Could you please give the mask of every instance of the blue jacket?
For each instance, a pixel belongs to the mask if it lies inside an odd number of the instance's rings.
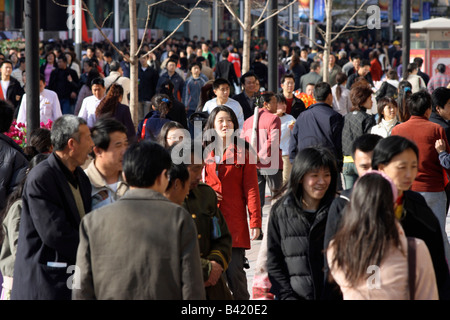
[[[138,140],[142,139],[141,135],[144,127],[145,122],[145,126],[144,139],[149,139],[153,141],[156,141],[159,134],[163,125],[167,122],[172,121],[167,118],[160,118],[160,111],[151,111],[144,117],[146,118],[139,123],[136,135]]]
[[[195,111],[199,103],[201,91],[201,88],[205,85],[206,81],[201,77],[194,79],[191,75],[186,81],[185,86],[183,92],[183,96],[182,101],[188,110]]]
[[[292,134],[289,147],[289,157],[291,164],[299,151],[305,148],[313,146],[323,146],[329,148],[331,152],[335,155],[338,168],[342,168],[342,162],[343,158],[342,153],[342,131],[344,122],[341,114],[333,110],[331,106],[325,103],[319,102],[308,107],[305,111],[301,112],[296,121]]]

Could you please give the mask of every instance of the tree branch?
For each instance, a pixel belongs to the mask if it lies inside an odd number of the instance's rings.
[[[258,23],[259,23],[264,15],[264,14],[267,10],[268,6],[270,2],[271,1],[272,1],[274,0],[270,0],[268,1],[266,1],[266,3],[257,21],[255,22]]]
[[[256,29],[258,26],[266,21],[271,18],[293,5],[294,4],[299,2],[297,0],[293,0],[293,1],[282,8],[278,10],[277,10],[270,15],[266,17],[267,18],[261,20],[253,25],[251,29]]]
[[[347,22],[345,25],[337,35],[331,40],[330,44],[336,40],[343,32],[348,26],[350,23],[356,16],[361,10],[363,7],[368,1],[369,0],[365,0],[361,5],[359,8],[354,14]]]
[[[221,0],[221,1],[226,8],[233,17],[239,24],[242,29],[245,30],[245,28],[244,24],[241,20],[231,8],[228,2],[225,2],[225,0]]]

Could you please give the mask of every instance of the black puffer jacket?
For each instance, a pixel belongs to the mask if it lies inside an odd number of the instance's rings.
[[[268,224],[267,245],[268,249],[267,256],[267,266],[269,278],[272,284],[271,291],[278,299],[303,299],[312,300],[321,298],[324,281],[323,265],[324,267],[323,245],[325,228],[328,210],[328,205],[321,207],[317,212],[314,218],[310,220],[307,217],[308,213],[303,211],[298,200],[291,194],[286,194],[272,208]]]
[[[21,181],[25,176],[25,171],[28,165],[28,161],[25,156],[21,148],[10,138],[0,132],[0,211],[6,206],[6,201],[8,196]]]

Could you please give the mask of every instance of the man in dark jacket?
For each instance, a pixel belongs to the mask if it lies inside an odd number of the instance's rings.
[[[140,56],[139,61],[140,63],[138,71],[138,119],[139,121],[143,120],[146,114],[150,111],[151,107],[151,99],[155,94],[159,76],[155,69],[148,64],[148,56],[146,56],[146,52],[142,52]]]
[[[244,116],[244,120],[248,119],[249,117],[253,116],[254,112],[254,102],[256,90],[256,82],[257,76],[251,71],[250,71],[241,76],[240,82],[244,90],[239,94],[234,96],[233,99],[239,102],[243,110]]]
[[[55,151],[28,174],[23,193],[23,204],[14,272],[14,281],[11,296],[13,300],[71,300],[72,280],[79,241],[79,227],[82,217],[91,211],[91,183],[81,167],[94,146],[89,129],[84,119],[71,115],[63,115],[54,122],[51,131],[51,140]]]
[[[260,82],[260,86],[263,88],[267,88],[268,78],[268,67],[263,63],[262,62],[262,56],[260,52],[257,52],[254,57],[254,61],[251,65],[251,70],[255,73],[258,78]]]
[[[282,93],[286,99],[286,113],[290,114],[297,119],[300,113],[306,109],[304,104],[302,100],[297,98],[293,93],[295,86],[295,78],[292,73],[288,73],[282,77],[281,82]]]
[[[317,103],[312,105],[300,114],[297,119],[294,127],[290,141],[289,150],[289,157],[291,164],[299,151],[307,147],[320,145],[329,148],[331,152],[335,155],[338,166],[338,172],[340,172],[342,165],[342,147],[341,138],[344,121],[342,115],[332,109],[332,94],[330,84],[322,82],[315,85],[314,94]]]
[[[11,76],[13,69],[12,62],[9,60],[4,60],[0,67],[2,84],[0,87],[0,99],[10,102],[14,108],[14,118],[16,118],[18,113],[19,108],[21,99],[24,93],[24,91],[19,82],[15,78]]]
[[[440,87],[433,91],[432,96],[432,112],[430,116],[429,120],[440,125],[444,128],[447,138],[447,140],[450,140],[450,125],[448,122],[450,119],[450,88]]]
[[[60,55],[57,60],[58,67],[51,72],[48,88],[49,89],[56,92],[58,96],[60,102],[62,114],[74,114],[74,107],[78,93],[79,89],[79,78],[75,70],[67,67],[67,60],[65,55]]]
[[[0,100],[0,211],[6,206],[6,201],[8,196],[25,176],[25,171],[28,165],[28,161],[20,146],[10,138],[2,133],[4,132],[8,132],[13,120],[14,109],[12,105],[6,101]]]
[[[222,60],[216,64],[215,73],[215,78],[222,78],[227,79],[230,83],[230,96],[233,96],[235,91],[234,85],[238,86],[239,85],[239,81],[236,75],[233,64],[232,63],[228,61],[229,53],[228,49],[224,49],[221,54],[222,56]]]

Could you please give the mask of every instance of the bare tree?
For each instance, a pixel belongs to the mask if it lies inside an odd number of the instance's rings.
[[[287,9],[299,1],[293,0],[286,5],[280,9],[270,13],[269,14],[268,9],[269,1],[275,1],[271,0],[267,1],[262,9],[261,13],[257,20],[252,25],[251,12],[252,6],[251,6],[254,1],[248,0],[244,0],[244,21],[241,20],[231,7],[231,0],[221,0],[221,2],[224,6],[238,23],[241,28],[242,28],[244,36],[243,41],[243,56],[242,73],[247,72],[250,68],[250,58],[251,36],[252,31],[272,17]]]
[[[338,39],[343,33],[356,31],[360,31],[367,28],[367,26],[353,26],[349,27],[350,24],[361,11],[366,4],[370,0],[365,0],[343,27],[339,32],[335,33],[332,32],[332,22],[333,0],[324,0],[325,7],[326,27],[324,31],[317,23],[314,23],[317,29],[324,39],[324,44],[322,45],[317,42],[312,40],[306,35],[300,32],[294,32],[285,28],[280,26],[283,30],[293,33],[297,33],[301,37],[306,38],[313,42],[316,46],[324,51],[323,64],[323,81],[328,83],[329,77],[328,63],[330,52],[331,54],[332,43]]]
[[[144,31],[144,35],[139,44],[136,11],[136,0],[129,0],[129,13],[130,35],[130,47],[129,58],[114,44],[102,30],[103,26],[109,17],[114,13],[112,12],[105,18],[101,25],[97,23],[94,16],[83,0],[82,3],[82,10],[86,12],[105,40],[123,59],[130,63],[130,110],[135,127],[137,127],[139,119],[138,118],[138,65],[140,52],[142,47],[145,42],[145,35],[148,29],[148,23],[150,19],[151,8],[170,0],[161,0],[147,5],[147,16]],[[175,34],[184,23],[189,21],[189,18],[194,11],[195,10],[199,9],[199,4],[204,0],[198,0],[194,6],[189,9],[183,6],[188,11],[186,15],[173,31],[149,51],[145,55],[145,56],[149,55],[156,50]],[[68,7],[67,5],[61,4],[53,0],[52,0],[56,5]]]

